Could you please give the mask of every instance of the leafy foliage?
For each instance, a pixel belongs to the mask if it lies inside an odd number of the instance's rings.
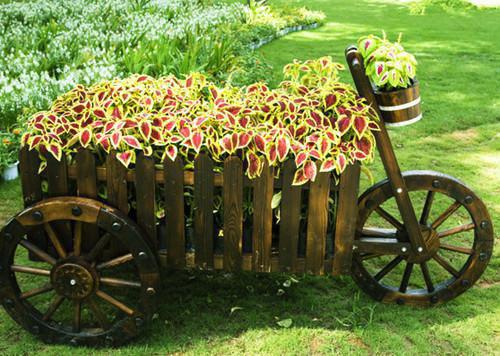
[[[372,35],[361,37],[358,41],[358,47],[364,59],[365,70],[367,75],[376,86],[385,91],[396,89],[402,89],[411,86],[412,82],[416,75],[416,69],[417,61],[413,55],[405,51],[403,47],[400,43],[401,37],[394,43],[390,42],[386,37],[384,32],[383,38]]]
[[[95,152],[101,159],[111,151],[116,151],[118,159],[127,167],[134,164],[137,150],[161,162],[165,159],[175,160],[180,154],[188,169],[193,167],[194,159],[199,152],[206,151],[219,164],[227,155],[239,155],[246,161],[246,173],[250,179],[260,175],[266,160],[272,167],[290,158],[295,159],[297,170],[294,183],[298,185],[315,180],[318,171],[342,173],[348,163],[372,159],[374,149],[373,131],[378,129],[376,113],[347,85],[338,81],[338,71],[344,67],[326,57],[316,60],[289,64],[284,69],[285,79],[278,89],[271,90],[262,82],[242,88],[227,86],[220,88],[198,72],[181,80],[172,75],[157,79],[144,75],[136,75],[122,80],[104,81],[88,88],[80,85],[57,99],[49,111],[36,113],[28,123],[28,130],[23,137],[23,144],[39,151],[43,160],[48,153],[60,160],[63,154],[70,158],[81,148],[87,148]]]

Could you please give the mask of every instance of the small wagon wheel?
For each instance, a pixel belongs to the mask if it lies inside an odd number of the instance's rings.
[[[137,335],[152,317],[155,305],[155,294],[158,290],[159,274],[155,257],[135,223],[118,211],[93,200],[75,197],[59,197],[45,200],[19,213],[0,232],[0,301],[11,317],[26,329],[47,342],[66,343],[73,345],[118,345]],[[27,238],[30,232],[43,229],[47,237],[49,248],[43,249]],[[96,232],[97,241],[91,246],[84,248],[87,232],[92,229]],[[109,244],[121,247],[120,256],[104,256]],[[125,270],[133,277],[126,279],[122,278]],[[27,253],[38,261],[28,260]]]
[[[414,171],[403,174],[416,213],[420,221],[421,229],[428,251],[425,255],[412,252],[404,246],[400,254],[388,253],[383,251],[367,253],[360,248],[355,252],[353,260],[353,278],[362,289],[376,300],[401,304],[426,305],[435,305],[455,298],[473,285],[483,273],[491,256],[493,247],[493,230],[491,220],[483,203],[471,190],[454,178],[439,173],[424,171]],[[361,247],[363,242],[383,244],[393,241],[401,243],[409,241],[396,205],[393,192],[388,181],[384,180],[371,188],[362,195],[359,201],[359,214],[354,248]]]

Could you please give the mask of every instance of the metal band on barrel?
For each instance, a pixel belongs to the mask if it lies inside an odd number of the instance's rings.
[[[385,121],[385,126],[392,127],[399,127],[409,125],[414,123],[422,119],[422,113],[420,114],[414,118],[413,119],[400,122],[395,122],[393,123]]]
[[[406,109],[414,106],[420,103],[420,97],[418,97],[418,98],[410,102],[403,104],[395,106],[379,106],[379,109],[382,111],[396,111]]]

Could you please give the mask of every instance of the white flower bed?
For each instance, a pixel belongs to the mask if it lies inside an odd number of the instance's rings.
[[[70,89],[78,83],[87,84],[123,75],[119,70],[117,65],[119,58],[142,39],[153,40],[161,38],[170,39],[181,38],[195,31],[199,33],[210,31],[222,24],[242,22],[245,16],[245,6],[237,4],[232,5],[222,4],[207,6],[201,6],[194,0],[110,0],[103,2],[91,2],[84,0],[41,0],[32,2],[14,2],[0,6],[0,92],[0,121],[13,120],[4,116],[9,115],[14,116],[24,108],[45,108],[57,95]]]

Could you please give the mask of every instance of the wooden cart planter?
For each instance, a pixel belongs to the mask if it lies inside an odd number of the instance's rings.
[[[20,152],[21,178],[26,209],[15,216],[1,231],[0,248],[0,299],[9,314],[27,330],[49,342],[95,345],[123,343],[140,332],[152,317],[159,291],[160,265],[173,269],[189,267],[238,271],[350,274],[363,290],[377,300],[401,304],[434,305],[452,299],[466,290],[480,277],[490,259],[493,243],[493,228],[486,207],[471,190],[454,178],[436,172],[416,171],[401,173],[385,127],[381,122],[381,131],[376,133],[377,144],[388,178],[369,189],[358,199],[359,165],[348,166],[337,186],[329,173],[320,173],[314,182],[298,187],[291,185],[295,168],[293,161],[286,161],[278,179],[267,165],[262,175],[251,181],[245,178],[241,159],[233,155],[224,161],[223,173],[214,173],[212,160],[205,154],[198,155],[193,172],[185,170],[181,161],[166,160],[163,167],[156,167],[152,159],[139,154],[134,170],[126,170],[111,153],[104,166],[97,167],[92,153],[83,149],[71,164],[49,158],[45,178],[38,175],[38,154],[24,149]],[[345,52],[358,92],[378,111],[374,93],[365,74],[360,55],[354,46]],[[194,186],[194,252],[186,247],[186,233],[184,213],[184,188]],[[215,191],[221,189],[224,208],[222,249],[215,246],[218,238],[214,228],[213,203]],[[251,236],[245,236],[243,228],[243,192],[247,187],[253,189],[253,215]],[[166,217],[164,227],[158,228],[155,212],[155,199],[158,189],[162,189]],[[45,285],[27,290],[20,288],[21,277],[26,274],[49,279]],[[282,196],[279,230],[273,222],[272,199],[275,190],[281,190]],[[443,238],[470,231],[473,235],[469,246],[448,244]],[[461,208],[469,222],[444,230],[439,228]],[[433,203],[441,195],[453,202],[440,212],[435,219],[429,219]],[[40,262],[35,266],[17,262],[16,252],[19,245],[28,251],[31,259]],[[438,253],[446,250],[466,257],[459,269]],[[411,288],[410,279],[415,266],[421,269],[423,288]],[[31,299],[53,291],[55,296],[46,301],[42,310],[31,303]],[[418,215],[409,194],[422,192],[425,199]],[[66,299],[72,306],[63,321],[53,317]],[[301,206],[307,205],[306,235],[301,237]],[[335,195],[336,213],[333,221],[327,216],[330,195]],[[105,182],[109,194],[105,200],[98,197],[98,182]],[[433,276],[429,267],[431,261],[441,267],[445,277]],[[129,187],[133,187],[136,206],[132,213],[129,208]],[[132,278],[123,278],[116,270],[130,265]],[[404,263],[396,282],[384,278]],[[400,217],[387,210],[384,203],[394,200]],[[136,295],[124,300],[113,293],[124,289]],[[375,215],[391,228],[371,224],[370,219]],[[374,272],[368,264],[388,256],[391,260],[379,262]],[[82,314],[83,305],[93,317],[85,323]],[[42,178],[48,181],[47,198],[42,193]],[[243,240],[250,239],[250,251],[243,251]],[[112,309],[108,312],[102,308],[102,303]]]

